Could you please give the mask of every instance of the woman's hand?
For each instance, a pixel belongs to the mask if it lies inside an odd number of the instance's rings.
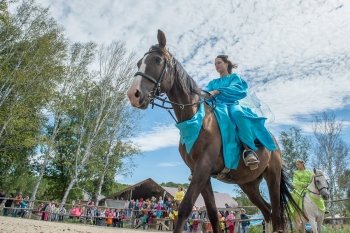
[[[221,93],[217,90],[212,90],[214,91],[210,91],[211,95],[217,95]]]

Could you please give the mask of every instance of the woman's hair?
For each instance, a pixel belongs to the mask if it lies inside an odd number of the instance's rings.
[[[234,69],[238,67],[238,65],[237,64],[232,62],[228,59],[228,55],[219,55],[215,58],[219,58],[221,59],[226,63],[228,63],[227,72],[231,74],[232,73],[232,69]]]
[[[298,162],[302,164],[305,170],[305,162],[301,159],[297,159],[296,162]]]
[[[301,162],[299,163],[305,164],[305,162],[301,159],[297,159],[296,162]]]

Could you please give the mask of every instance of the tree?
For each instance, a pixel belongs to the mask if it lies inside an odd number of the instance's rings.
[[[133,126],[132,122],[133,118],[125,118],[123,109],[126,108],[126,101],[125,93],[133,74],[134,60],[132,54],[127,55],[124,44],[117,42],[113,42],[107,47],[101,46],[98,53],[98,60],[99,68],[96,72],[91,72],[89,78],[85,80],[76,92],[74,102],[69,113],[70,118],[75,121],[76,147],[73,156],[75,161],[71,178],[60,205],[64,205],[71,189],[79,181],[80,177],[88,167],[89,162],[101,152],[101,148],[107,140],[109,144],[109,151],[111,151],[116,144],[113,139],[113,132],[117,135],[122,131],[130,133]],[[117,131],[112,129],[117,127]],[[108,151],[107,155],[112,155]]]
[[[349,156],[349,146],[342,140],[341,135],[343,127],[342,122],[336,121],[335,114],[330,114],[324,113],[319,117],[315,117],[314,126],[313,125],[315,140],[316,138],[315,153],[315,158],[314,163],[315,167],[322,169],[329,177],[330,200],[341,197],[343,193],[339,188],[337,182],[346,170],[347,165]],[[332,208],[333,204],[332,202],[330,208]]]
[[[44,119],[43,107],[50,98],[56,86],[60,82],[62,67],[62,59],[65,55],[66,49],[66,43],[61,29],[52,18],[48,17],[47,10],[35,5],[33,1],[23,1],[12,15],[8,11],[8,3],[1,0],[0,25],[0,147],[0,176],[4,178],[0,185],[6,190],[10,188],[21,189],[28,186],[27,179],[33,175],[31,163],[35,155]]]
[[[168,182],[164,182],[159,185],[161,186],[168,187],[179,188],[177,187],[181,186],[185,189],[188,189],[189,187],[189,183],[185,183],[181,184],[181,183]]]
[[[350,198],[350,169],[346,169],[340,176],[337,183],[338,183],[339,190],[342,190],[343,196],[342,194],[342,198]],[[350,214],[350,203],[348,199],[347,201],[343,201],[336,203],[339,205],[340,205],[344,206],[346,214]]]
[[[254,206],[254,205],[250,200],[246,194],[237,186],[235,186],[234,191],[236,193],[236,197],[235,195],[234,199],[238,204],[238,206],[243,207]],[[256,214],[258,212],[258,208],[245,208],[248,214]]]
[[[68,108],[67,104],[73,97],[72,95],[77,83],[88,73],[88,66],[91,62],[94,54],[95,44],[90,42],[89,43],[83,44],[76,43],[71,46],[70,52],[67,63],[63,72],[61,81],[52,96],[46,104],[45,109],[48,114],[46,124],[44,128],[40,146],[42,151],[42,161],[39,167],[37,181],[33,190],[31,200],[35,200],[36,194],[45,172],[48,164],[53,158],[55,154],[55,141],[63,121],[64,115]]]
[[[307,136],[303,136],[300,128],[292,127],[287,131],[282,131],[280,135],[281,144],[282,148],[282,153],[284,164],[285,165],[287,174],[292,175],[294,170],[295,170],[295,162],[297,159],[301,159],[306,163],[308,162],[311,148],[310,140]]]

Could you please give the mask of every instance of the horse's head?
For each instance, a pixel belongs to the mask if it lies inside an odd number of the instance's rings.
[[[142,109],[146,109],[151,100],[163,92],[168,92],[171,88],[174,80],[170,78],[168,70],[172,65],[172,57],[166,48],[166,38],[164,33],[160,30],[158,30],[158,45],[151,46],[148,52],[145,53],[142,59],[139,60],[137,64],[138,70],[134,76],[134,79],[132,84],[128,90],[127,95],[132,105],[133,106]]]
[[[328,200],[329,198],[329,186],[328,182],[323,173],[323,172],[314,168],[314,184],[316,189],[317,189],[321,196],[324,200]]]

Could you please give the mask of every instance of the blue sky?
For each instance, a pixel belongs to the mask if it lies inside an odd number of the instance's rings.
[[[40,4],[50,8],[50,13],[65,29],[67,37],[72,41],[94,41],[98,43],[109,43],[113,40],[123,40],[130,51],[134,51],[137,57],[141,57],[150,46],[157,43],[156,37],[157,29],[161,29],[166,33],[169,49],[198,83],[201,87],[211,79],[216,77],[213,60],[217,54],[228,54],[239,66],[237,73],[247,80],[253,92],[269,106],[275,119],[267,125],[275,135],[292,126],[301,127],[305,134],[312,134],[312,118],[323,111],[335,113],[338,120],[344,120],[344,140],[350,143],[350,47],[349,43],[350,33],[350,2],[345,0],[330,0],[288,1],[276,0],[246,1],[242,0],[228,1],[218,1],[208,0],[194,1],[180,0],[176,1],[166,0],[161,1],[145,0],[126,1],[116,0],[76,0],[72,1],[54,0],[38,0]],[[143,152],[134,158],[135,169],[131,177],[116,176],[119,182],[131,184],[150,177],[159,182],[173,181],[182,183],[187,182],[189,170],[182,161],[177,151],[177,146],[179,137],[173,121],[167,112],[157,109],[149,110],[142,112],[134,142],[138,144]],[[232,194],[233,186],[213,181],[214,190]]]

